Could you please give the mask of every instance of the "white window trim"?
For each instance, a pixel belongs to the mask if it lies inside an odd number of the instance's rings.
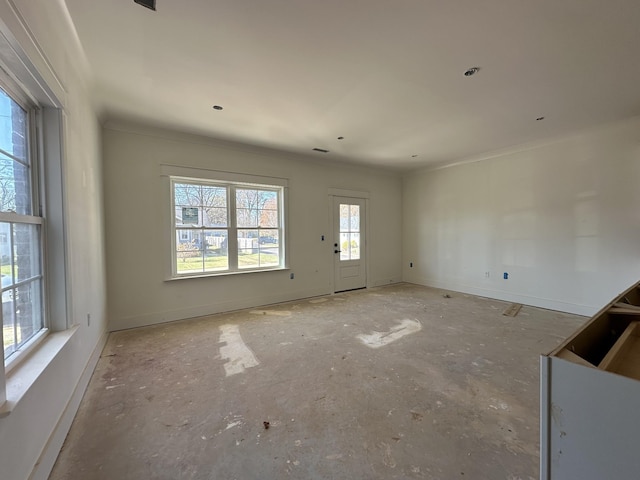
[[[160,169],[166,201],[166,248],[169,252],[164,281],[169,281],[198,278],[203,278],[287,270],[289,263],[288,234],[288,179],[283,178],[204,169],[171,165],[161,165]],[[238,254],[231,249],[229,253],[229,269],[224,271],[204,272],[199,272],[180,274],[176,272],[176,236],[173,182],[183,181],[187,183],[217,185],[231,187],[230,192],[237,188],[245,187],[269,190],[279,191],[279,218],[281,235],[279,239],[280,257],[280,265],[275,266],[238,269],[235,257],[232,262],[232,256]],[[237,231],[235,223],[235,196],[230,194],[228,200],[229,223],[228,232]],[[229,247],[233,246],[236,242],[229,242]]]
[[[5,363],[0,363],[0,418],[9,414],[78,329],[69,327],[68,308],[70,297],[67,274],[69,270],[66,243],[65,203],[63,176],[64,152],[64,117],[61,100],[64,90],[53,72],[45,68],[43,76],[4,22],[0,22],[0,67],[17,86],[8,86],[8,93],[32,109],[36,105],[38,110],[31,127],[35,132],[30,146],[33,150],[32,162],[39,169],[37,182],[31,186],[39,194],[45,194],[34,203],[41,206],[43,215],[46,221],[39,217],[34,223],[42,224],[41,237],[42,246],[41,259],[46,285],[42,293],[45,327]],[[38,52],[32,52],[36,63],[42,66],[48,66],[46,59]]]

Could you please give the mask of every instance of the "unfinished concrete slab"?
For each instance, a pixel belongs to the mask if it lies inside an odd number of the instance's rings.
[[[524,306],[515,318],[502,315],[508,303],[451,292],[445,299],[443,291],[407,284],[402,284],[313,299],[115,333],[110,336],[50,480],[81,479],[323,479],[538,479],[539,446],[539,355],[550,351],[587,318]]]

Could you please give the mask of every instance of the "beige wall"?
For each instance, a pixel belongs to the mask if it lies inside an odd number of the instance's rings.
[[[369,192],[369,264],[368,285],[373,286],[401,281],[401,176],[386,171],[324,163],[318,160],[223,143],[204,138],[145,128],[119,125],[106,127],[103,132],[106,235],[110,324],[112,330],[127,328],[277,302],[331,293],[333,269],[329,200],[330,188]],[[169,212],[166,187],[160,174],[162,164],[285,178],[289,182],[288,227],[289,270],[170,281],[165,281],[167,260],[170,255],[167,240],[166,216]],[[292,271],[296,278],[289,279]]]
[[[404,245],[403,276],[407,281],[559,310],[590,315],[640,277],[640,118],[557,140],[548,144],[523,148],[475,162],[436,170],[425,170],[406,175],[403,183],[404,219]],[[508,280],[503,279],[504,271],[510,275]]]

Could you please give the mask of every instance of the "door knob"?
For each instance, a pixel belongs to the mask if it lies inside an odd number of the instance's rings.
[[[334,250],[334,253],[339,253],[342,251],[340,250]]]

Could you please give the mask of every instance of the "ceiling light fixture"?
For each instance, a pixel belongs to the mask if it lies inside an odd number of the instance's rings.
[[[545,119],[545,117],[543,116],[536,118],[536,121],[540,121]]]
[[[134,0],[135,3],[141,5],[154,11],[156,11],[156,0]]]
[[[218,105],[214,105],[212,108],[219,111],[224,109],[223,108],[223,107]]]
[[[323,153],[329,153],[329,151],[325,149],[318,148],[314,148],[311,150]]]
[[[480,69],[480,67],[471,67],[464,72],[464,75],[468,77],[475,75]]]
[[[336,138],[339,140],[343,140],[345,138],[342,136]]]
[[[412,157],[410,158],[415,158],[419,155],[415,154],[410,156]]]

